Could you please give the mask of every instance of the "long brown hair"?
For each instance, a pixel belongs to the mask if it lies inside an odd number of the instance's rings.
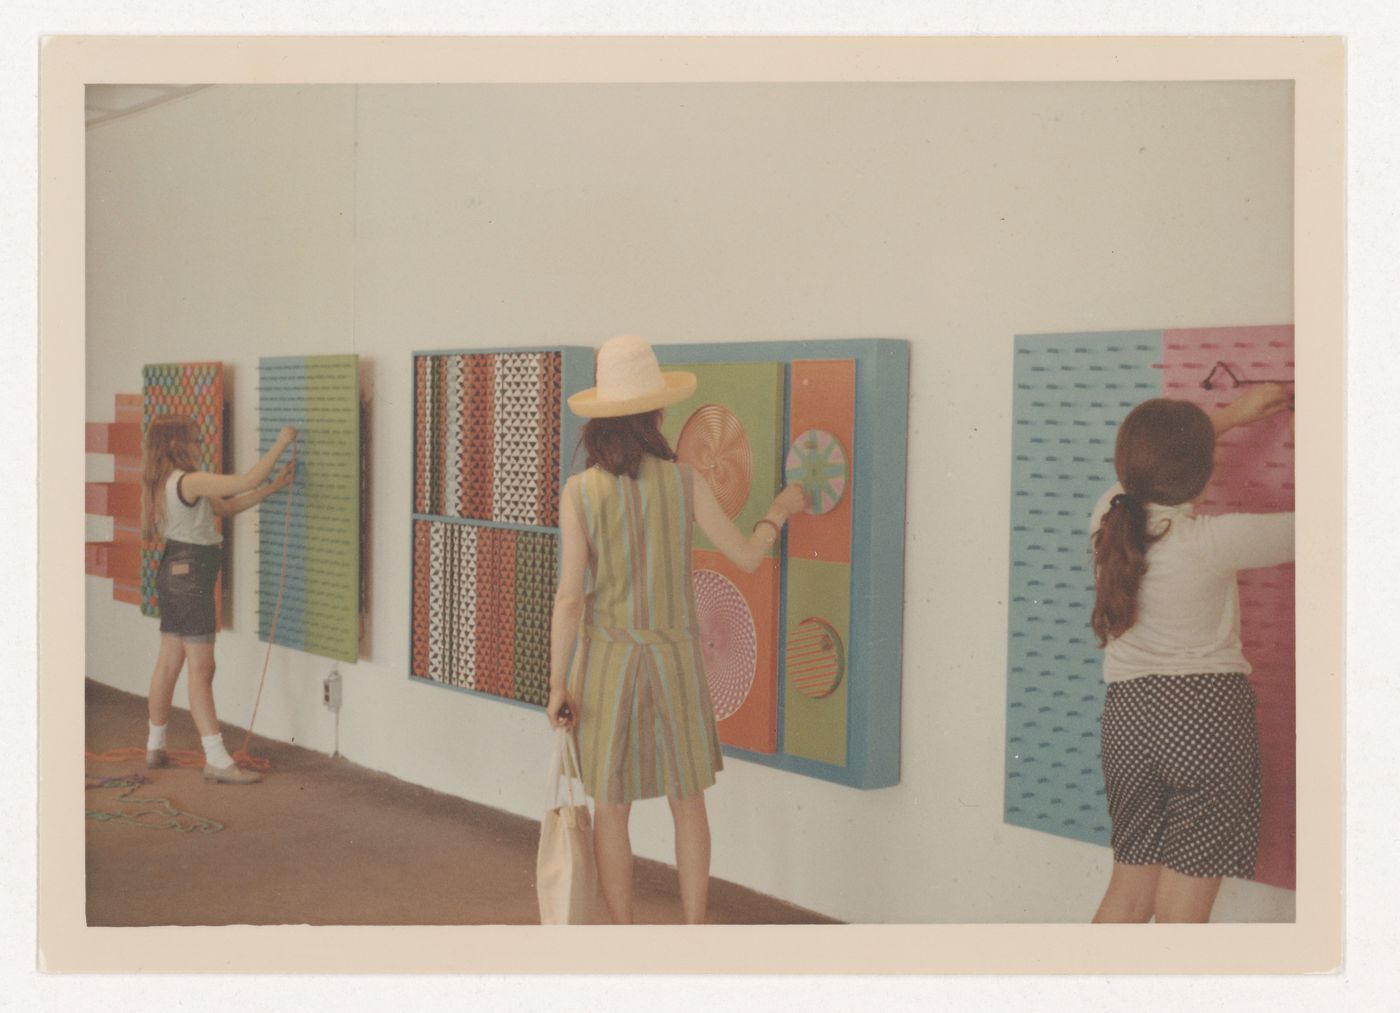
[[[1115,450],[1115,470],[1124,492],[1115,496],[1092,538],[1097,595],[1090,622],[1101,647],[1130,628],[1136,619],[1138,587],[1147,569],[1146,551],[1167,532],[1148,533],[1147,504],[1176,505],[1192,500],[1205,488],[1212,472],[1215,435],[1211,419],[1202,409],[1188,402],[1168,399],[1152,399],[1133,408],[1118,429]]]
[[[677,457],[659,428],[662,414],[660,409],[643,413],[607,418],[594,418],[587,421],[583,427],[580,440],[586,452],[586,467],[596,465],[613,474],[636,478],[644,455],[648,454],[671,462]]]
[[[199,469],[200,441],[199,428],[190,416],[169,413],[153,420],[146,435],[143,457],[142,492],[142,535],[149,540],[157,540],[166,519],[166,500],[164,488],[170,474],[175,470],[194,471]]]

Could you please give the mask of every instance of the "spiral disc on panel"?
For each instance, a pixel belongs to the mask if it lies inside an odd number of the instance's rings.
[[[734,714],[744,703],[752,687],[756,671],[757,651],[756,630],[751,611],[741,592],[728,578],[715,571],[700,569],[693,571],[693,586],[701,643],[701,651],[716,718],[721,720]]]
[[[801,621],[794,629],[788,640],[786,656],[787,679],[796,690],[810,697],[819,698],[829,696],[839,685],[844,675],[844,649],[839,634],[830,624],[819,618],[810,617]]]
[[[719,404],[703,405],[692,413],[683,426],[677,441],[676,450],[678,460],[691,465],[710,485],[721,507],[731,520],[738,516],[749,496],[752,476],[752,451],[742,423],[733,413]]]
[[[801,484],[808,495],[807,512],[814,515],[824,514],[835,508],[841,500],[846,490],[849,473],[848,459],[840,441],[831,433],[823,430],[811,429],[803,432],[793,441],[785,462],[785,474],[787,482]]]

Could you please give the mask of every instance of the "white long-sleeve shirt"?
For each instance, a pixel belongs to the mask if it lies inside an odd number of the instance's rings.
[[[1149,674],[1248,673],[1252,670],[1243,653],[1240,634],[1240,608],[1236,571],[1276,565],[1294,560],[1294,513],[1195,515],[1190,503],[1173,506],[1147,504],[1149,533],[1167,529],[1167,534],[1148,548],[1146,572],[1138,588],[1136,621],[1120,636],[1110,640],[1105,648],[1104,679],[1111,683]],[[1117,484],[1102,495],[1090,516],[1090,533],[1096,531],[1114,495],[1124,490]]]

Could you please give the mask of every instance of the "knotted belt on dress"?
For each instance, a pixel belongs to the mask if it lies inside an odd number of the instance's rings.
[[[589,624],[581,624],[581,631],[584,637],[590,640],[641,645],[670,644],[686,643],[694,639],[695,633],[687,628],[644,628],[606,627]]]

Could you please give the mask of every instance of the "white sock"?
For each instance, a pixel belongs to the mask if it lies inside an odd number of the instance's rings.
[[[162,750],[166,748],[166,737],[167,725],[156,725],[148,721],[149,729],[147,747],[147,751]]]
[[[217,768],[223,768],[233,765],[234,761],[227,752],[220,734],[201,737],[207,765]]]

